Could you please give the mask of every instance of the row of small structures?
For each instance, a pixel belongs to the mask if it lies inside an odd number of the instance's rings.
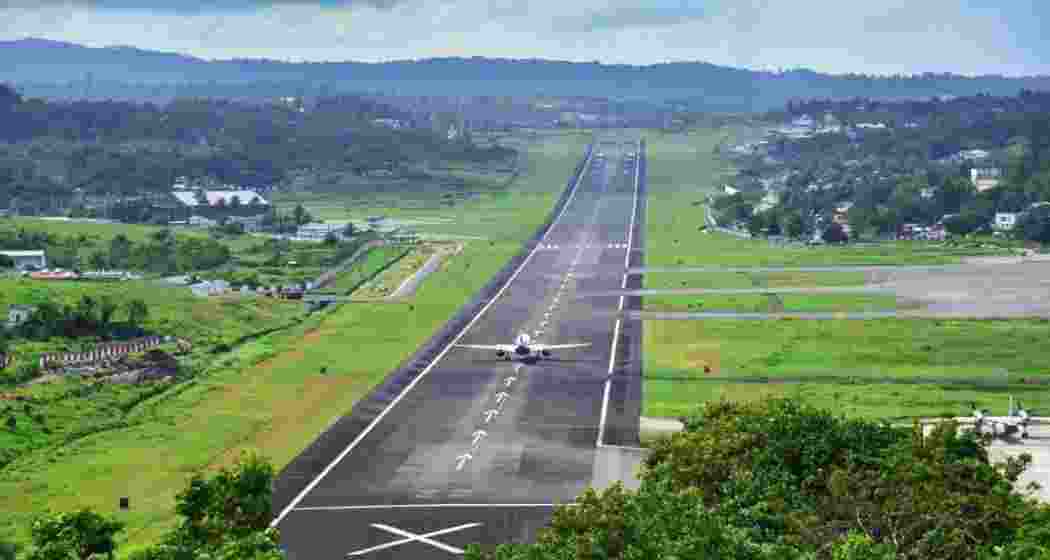
[[[187,351],[193,347],[188,341],[170,336],[151,336],[127,341],[108,343],[99,346],[87,352],[48,353],[41,356],[39,364],[42,369],[55,369],[71,365],[83,365],[120,357],[130,354],[147,350],[166,343],[175,342],[181,351]]]

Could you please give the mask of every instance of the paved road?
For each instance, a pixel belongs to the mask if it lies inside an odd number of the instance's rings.
[[[623,288],[629,228],[636,190],[632,178],[616,172],[623,151],[601,144],[593,151],[606,153],[605,162],[592,161],[572,199],[544,241],[565,249],[536,251],[496,302],[477,320],[459,342],[465,344],[507,343],[522,331],[545,343],[592,341],[592,347],[534,365],[510,364],[483,352],[458,349],[448,352],[371,430],[277,521],[289,558],[315,560],[342,558],[351,553],[364,558],[454,558],[467,542],[493,543],[530,540],[551,515],[553,504],[571,501],[592,482],[605,383],[609,376],[615,319],[595,316],[599,310],[617,310],[620,298],[613,296],[574,300],[574,292]],[[640,391],[622,383],[610,391],[609,422],[618,414],[638,416]],[[595,267],[621,270],[621,277],[574,277]]]
[[[386,297],[387,300],[393,300],[413,295],[424,279],[438,268],[442,259],[446,257],[449,251],[440,250],[429,257],[422,266],[409,277],[405,279],[395,291]]]

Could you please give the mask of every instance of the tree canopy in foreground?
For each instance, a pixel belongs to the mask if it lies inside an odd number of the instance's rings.
[[[687,419],[685,430],[657,443],[643,465],[639,491],[628,491],[620,483],[601,492],[588,490],[573,503],[560,507],[534,543],[467,547],[466,560],[689,560],[710,559],[773,560],[1050,560],[1050,508],[1022,495],[1015,482],[1031,461],[1030,455],[995,464],[989,460],[988,440],[945,421],[926,436],[917,424],[910,430],[864,420],[851,420],[789,400],[777,399],[745,404],[728,402],[709,404]],[[209,479],[195,475],[175,502],[181,523],[152,548],[130,554],[129,560],[280,560],[277,531],[269,528],[273,467],[253,455]],[[112,556],[122,523],[87,510],[41,516],[32,527],[33,543],[22,560],[64,560]],[[0,558],[14,558],[14,548],[0,544]]]
[[[924,437],[921,427],[899,428],[863,420],[850,420],[788,400],[771,400],[748,404],[723,402],[706,406],[687,420],[686,430],[656,444],[643,466],[639,491],[627,491],[619,484],[600,493],[590,489],[574,503],[560,508],[534,544],[503,545],[493,548],[471,547],[465,557],[470,560],[671,559],[827,559],[831,560],[950,559],[1008,560],[1021,559],[1050,559],[1050,508],[1025,497],[1014,485],[1031,460],[1030,456],[990,463],[987,440],[946,421]]]

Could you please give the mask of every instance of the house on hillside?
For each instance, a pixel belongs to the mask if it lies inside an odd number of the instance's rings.
[[[1001,169],[997,168],[973,168],[971,171],[971,180],[978,192],[982,192],[994,188],[1000,183],[1002,175]]]
[[[993,228],[997,231],[1011,231],[1016,225],[1019,213],[1003,212],[997,212],[994,217]]]
[[[244,231],[249,233],[261,231],[264,214],[256,214],[258,215],[246,216],[240,216],[232,215],[226,217],[227,223],[239,224],[243,227]]]
[[[761,212],[769,209],[777,205],[780,200],[780,192],[772,191],[766,194],[761,200],[755,209],[755,211]]]
[[[223,280],[214,280],[212,281],[206,281],[191,285],[190,288],[193,294],[199,297],[216,296],[221,295],[227,292],[230,284]]]
[[[188,226],[193,227],[205,228],[212,227],[218,225],[218,222],[201,216],[193,215],[186,221]]]
[[[25,270],[31,267],[40,270],[47,269],[47,262],[46,255],[44,250],[19,250],[17,251],[0,251],[0,255],[8,256],[14,263],[14,267],[18,270]]]
[[[343,237],[342,233],[345,229],[345,224],[315,223],[310,223],[299,226],[294,238],[301,240],[318,241],[322,241],[330,234],[336,236],[338,239]]]
[[[391,129],[397,130],[402,128],[402,124],[400,120],[391,118],[377,118],[372,121],[373,125],[382,126]]]
[[[987,158],[990,154],[988,151],[980,149],[974,149],[961,151],[956,156],[959,160],[966,161],[973,161]]]
[[[15,328],[28,320],[36,310],[37,306],[33,305],[13,304],[8,306],[8,316],[6,324],[7,328]]]

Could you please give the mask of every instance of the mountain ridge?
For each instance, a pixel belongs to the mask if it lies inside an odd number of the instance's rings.
[[[1023,89],[1050,90],[1050,76],[1007,77],[998,75],[969,76],[946,73],[903,76],[871,76],[860,74],[826,74],[802,68],[779,72],[722,66],[702,61],[634,65],[542,59],[489,58],[480,56],[428,58],[371,62],[350,61],[298,62],[258,58],[208,60],[179,53],[146,50],[131,46],[88,47],[75,43],[37,38],[0,41],[0,80],[16,84],[67,83],[82,81],[151,84],[168,87],[178,84],[214,84],[289,83],[289,95],[297,91],[393,91],[408,95],[465,96],[588,96],[643,100],[661,103],[673,102],[701,110],[766,110],[783,106],[789,99],[870,97],[880,99],[982,94],[1014,95]]]

